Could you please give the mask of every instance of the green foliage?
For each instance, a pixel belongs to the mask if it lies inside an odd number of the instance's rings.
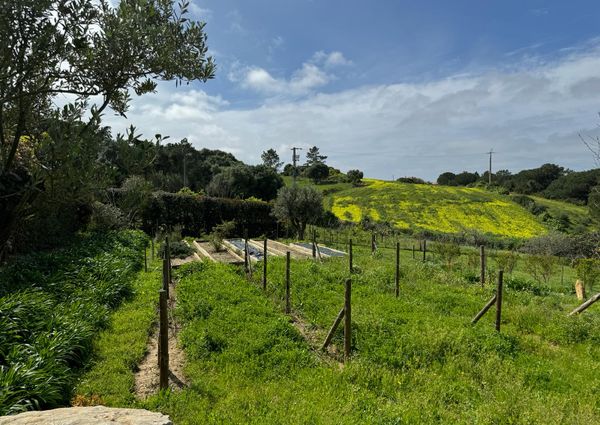
[[[223,250],[223,240],[228,237],[232,236],[236,227],[235,221],[227,221],[220,224],[214,226],[210,235],[209,236],[209,240],[216,252]]]
[[[518,254],[514,251],[501,251],[495,253],[494,259],[499,269],[503,269],[505,273],[512,274],[517,264],[519,258]]]
[[[0,270],[0,327],[0,383],[3,390],[0,394],[0,415],[14,413],[34,408],[48,408],[63,404],[69,400],[76,373],[86,362],[92,346],[92,340],[97,331],[107,323],[109,312],[131,293],[131,282],[134,272],[140,269],[142,257],[140,253],[147,243],[147,238],[139,232],[113,232],[84,237],[81,241],[65,249],[26,256]]]
[[[306,163],[305,165],[307,168],[313,165],[318,164],[324,164],[326,159],[327,159],[327,156],[321,155],[320,152],[319,148],[316,146],[310,147],[306,154]]]
[[[88,229],[92,231],[104,231],[119,230],[125,228],[128,224],[128,223],[121,210],[112,204],[104,204],[96,201],[92,205],[92,213]]]
[[[171,259],[176,258],[182,259],[190,256],[196,251],[185,242],[181,240],[174,240],[169,242],[169,247]],[[161,258],[165,258],[166,243],[162,242],[159,249],[159,254]]]
[[[592,188],[599,184],[600,172],[598,168],[593,170],[578,172],[570,172],[560,177],[551,183],[544,192],[544,196],[553,199],[560,199],[573,201],[581,203],[586,203]]]
[[[0,62],[0,182],[17,183],[3,186],[11,191],[0,195],[0,229],[0,255],[8,250],[11,240],[34,239],[30,234],[13,235],[28,217],[37,222],[31,227],[50,240],[61,231],[73,232],[84,224],[75,222],[66,228],[59,229],[58,211],[77,209],[91,204],[95,193],[106,186],[108,171],[100,160],[110,131],[101,128],[100,117],[107,107],[122,115],[127,112],[131,90],[138,95],[154,92],[157,80],[204,81],[213,78],[215,68],[212,58],[208,57],[204,24],[187,18],[189,3],[185,1],[176,6],[172,0],[151,1],[147,0],[124,1],[113,7],[107,1],[69,0],[43,1],[25,0],[5,3],[0,10],[0,37],[3,41]],[[76,99],[61,109],[54,106],[53,99],[57,94],[67,94]]]
[[[244,165],[239,165],[227,168],[214,176],[206,188],[207,194],[216,197],[245,199],[251,197],[255,197],[267,201],[274,199],[279,188],[283,186],[283,181],[276,171],[269,167],[262,165],[252,167]]]
[[[284,164],[280,161],[280,157],[274,149],[271,148],[261,154],[261,158],[263,162],[263,165],[267,167],[272,169],[277,172],[279,168]]]
[[[527,255],[524,260],[524,266],[527,271],[538,283],[547,285],[550,277],[556,268],[556,258],[550,255]]]
[[[323,200],[321,193],[315,189],[309,186],[303,187],[293,186],[291,187],[284,187],[278,191],[278,195],[273,208],[273,215],[278,219],[290,223],[298,235],[299,239],[304,239],[304,234],[307,224],[316,223],[323,214],[323,208],[322,204]]]
[[[304,171],[304,176],[310,178],[313,182],[313,183],[317,184],[325,180],[329,175],[329,168],[325,163],[317,162],[307,167]]]
[[[355,169],[351,169],[353,170],[350,170],[346,173],[348,181],[354,186],[358,186],[362,183],[362,179],[364,176],[362,171]]]
[[[580,258],[575,261],[575,268],[577,275],[578,279],[582,280],[590,292],[592,292],[594,286],[597,282],[600,277],[600,262],[598,259],[588,258]]]
[[[454,243],[435,243],[433,250],[442,260],[448,269],[451,269],[454,264],[461,254],[461,250],[459,245]]]
[[[271,207],[267,202],[232,199],[226,199],[176,194],[161,192],[154,192],[147,208],[143,212],[143,228],[150,234],[156,233],[157,226],[164,225],[171,227],[180,225],[183,236],[196,236],[210,233],[212,228],[224,221],[235,221],[236,225],[235,234],[240,235],[248,228],[250,238],[263,234],[275,234],[277,222],[271,215]]]

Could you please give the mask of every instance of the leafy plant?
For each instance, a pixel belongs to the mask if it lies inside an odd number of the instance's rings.
[[[526,270],[538,283],[547,285],[551,275],[553,274],[556,268],[556,258],[550,255],[530,255],[525,257],[524,264]]]
[[[590,258],[583,258],[577,259],[574,263],[576,272],[577,274],[577,278],[582,280],[591,293],[594,286],[600,277],[600,262],[598,259]]]

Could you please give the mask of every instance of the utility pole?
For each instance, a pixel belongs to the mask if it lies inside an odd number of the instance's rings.
[[[488,152],[485,154],[489,154],[489,171],[488,180],[488,184],[491,185],[492,181],[492,156],[494,152],[492,147],[492,149]]]
[[[300,158],[299,154],[296,153],[297,150],[302,150],[302,148],[296,147],[292,147],[291,149],[293,152],[293,156],[292,160],[293,164],[293,183],[294,187],[296,185],[297,171],[296,163]]]

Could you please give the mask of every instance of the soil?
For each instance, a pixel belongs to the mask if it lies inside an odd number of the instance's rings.
[[[219,262],[226,263],[238,263],[241,261],[232,255],[226,250],[216,252],[212,244],[208,242],[198,241],[197,242],[202,248],[208,252],[213,259]]]
[[[173,315],[176,299],[176,293],[175,284],[173,283],[169,286],[170,299],[168,300],[169,320],[169,383],[169,387],[174,390],[181,389],[187,385],[183,372],[183,366],[185,363],[185,356],[182,348],[179,346],[177,338],[180,328]],[[149,340],[147,348],[147,355],[141,363],[135,376],[135,393],[138,398],[143,399],[158,392],[159,388],[158,347],[158,326],[156,326]]]

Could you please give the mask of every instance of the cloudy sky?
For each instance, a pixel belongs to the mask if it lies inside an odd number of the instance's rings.
[[[156,94],[135,98],[126,120],[107,114],[104,121],[119,133],[132,123],[148,138],[159,132],[175,141],[186,138],[195,146],[227,150],[247,163],[259,163],[261,151],[275,147],[282,159],[289,163],[292,146],[306,148],[316,144],[328,158],[328,163],[345,171],[354,167],[363,170],[366,176],[387,179],[413,175],[433,180],[443,171],[484,171],[487,166],[487,151],[494,148],[494,167],[516,171],[552,161],[578,171],[596,166],[578,135],[599,135],[600,113],[600,1],[428,0],[414,1],[296,0],[193,0],[190,8],[193,19],[205,21],[210,50],[219,66],[215,80],[178,87],[169,82],[161,83]]]

